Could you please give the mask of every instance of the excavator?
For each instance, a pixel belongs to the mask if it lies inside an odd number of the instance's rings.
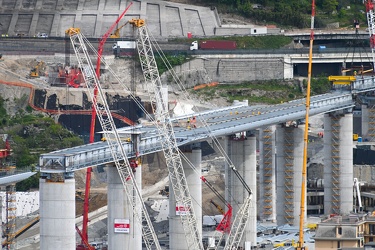
[[[44,66],[44,62],[42,61],[40,61],[36,66],[31,69],[29,76],[31,78],[36,78],[40,76],[40,71],[43,70]]]
[[[120,38],[120,30],[129,22],[127,22],[117,28],[114,33],[109,36],[109,38]]]

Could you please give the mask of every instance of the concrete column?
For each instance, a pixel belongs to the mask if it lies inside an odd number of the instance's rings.
[[[275,165],[275,156],[276,152],[275,141],[275,126],[268,127],[259,129],[259,198],[258,209],[259,211],[258,216],[262,219],[260,220],[275,222],[276,220],[276,188]]]
[[[75,238],[76,231],[75,226],[75,180],[76,179],[72,178],[54,182],[46,179],[39,179],[40,203],[40,250],[48,250],[52,248],[56,250],[75,249],[76,245]]]
[[[110,165],[107,169],[108,195],[108,249],[125,250],[131,249],[138,250],[142,250],[142,236],[141,229],[133,213],[132,204],[129,203],[125,190],[118,172],[116,167]],[[129,233],[116,233],[114,228],[115,224],[119,220],[128,220],[130,225]],[[141,169],[138,165],[135,175],[136,179],[139,188],[141,188],[140,184],[141,176]],[[140,212],[140,209],[136,209],[135,210]],[[136,206],[140,206],[137,203]]]
[[[368,137],[369,127],[369,109],[367,105],[361,105],[362,115],[362,126],[361,131],[362,129],[362,135],[363,139],[370,139],[369,135]]]
[[[34,13],[32,19],[30,26],[29,32],[29,36],[35,36],[36,34],[37,23],[39,18],[39,13]]]
[[[84,8],[85,0],[78,0],[77,12],[78,11],[82,11]]]
[[[256,193],[256,137],[250,137],[243,140],[230,140],[229,143],[230,152],[229,156],[233,164],[246,183],[248,184],[251,189],[253,193],[253,207],[251,210],[249,220],[246,226],[242,240],[240,246],[244,246],[246,242],[250,242],[250,246],[256,246],[256,236],[257,232],[256,227],[257,222],[256,217],[256,198],[257,200]],[[232,221],[235,217],[243,203],[244,199],[248,198],[248,193],[236,175],[232,174],[231,188],[232,192],[230,202],[233,206],[233,216]]]
[[[102,13],[98,13],[97,16],[97,22],[96,20],[97,25],[95,25],[95,29],[94,34],[95,37],[101,37],[102,35],[102,25],[101,25],[103,22],[103,15]]]
[[[195,171],[201,173],[201,149],[195,149],[190,152],[186,152],[183,154],[187,157],[188,161],[183,160],[183,166],[193,204],[194,214],[195,212],[197,223],[197,227],[200,231],[200,235],[202,235],[202,181]],[[169,203],[169,233],[170,249],[177,250],[187,250],[187,244],[184,230],[180,219],[180,215],[176,215],[176,201],[171,183],[169,185],[170,190]],[[190,165],[189,162],[194,165],[196,170],[194,171]]]
[[[292,60],[290,57],[291,56],[284,55],[284,75],[283,79],[293,79],[294,74],[294,70]]]
[[[61,18],[60,14],[54,14],[53,23],[52,21],[51,30],[50,36],[61,36],[64,35],[60,33],[60,27],[59,25]]]
[[[13,12],[13,13],[8,29],[7,34],[9,34],[9,36],[13,36],[19,31],[15,30],[15,29],[18,18],[19,14],[18,16],[18,10],[17,12]]]
[[[304,128],[284,127],[278,126],[276,133],[277,161],[276,166],[277,186],[276,190],[277,196],[277,224],[280,225],[289,224],[293,226],[299,226],[299,220],[301,199],[303,152],[304,145],[303,142],[303,138]]]
[[[347,214],[352,211],[353,207],[353,142],[352,138],[353,130],[353,114],[330,114],[325,114],[324,121],[324,173],[324,213],[327,214],[336,213],[343,214]],[[334,195],[337,190],[338,195]],[[338,171],[334,169],[338,167]],[[338,202],[334,200],[338,198]],[[336,203],[338,203],[338,207],[336,207]]]

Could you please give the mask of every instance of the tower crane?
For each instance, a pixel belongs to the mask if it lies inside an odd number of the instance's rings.
[[[142,70],[146,83],[151,84],[151,89],[148,87],[150,97],[156,104],[156,109],[155,114],[157,122],[155,124],[160,135],[165,138],[165,143],[162,143],[162,147],[166,161],[169,174],[169,178],[176,201],[179,205],[184,207],[189,212],[181,214],[180,216],[183,228],[185,233],[188,249],[193,250],[203,249],[203,245],[201,240],[201,236],[199,232],[191,198],[183,168],[180,152],[174,135],[173,126],[169,115],[168,104],[166,97],[163,93],[163,87],[161,82],[150,39],[147,28],[143,19],[132,19],[128,22],[134,27],[138,29],[138,34],[137,47]]]
[[[81,68],[86,88],[95,108],[96,114],[100,123],[105,137],[112,155],[114,163],[119,173],[120,178],[124,187],[128,201],[132,204],[135,202],[140,205],[140,215],[137,206],[133,206],[132,214],[141,227],[143,240],[148,250],[155,249],[161,250],[161,248],[146,208],[142,198],[141,192],[135,180],[134,175],[124,148],[121,146],[122,144],[120,137],[118,133],[106,99],[105,94],[100,84],[98,76],[95,72],[95,68],[90,58],[89,48],[98,56],[99,56],[97,52],[83,35],[79,28],[71,28],[65,31],[69,37],[77,59],[79,68]],[[95,88],[98,92],[97,98],[95,98]]]

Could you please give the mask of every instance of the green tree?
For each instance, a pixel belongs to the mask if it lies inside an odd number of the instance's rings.
[[[324,0],[322,4],[322,7],[324,11],[328,14],[332,14],[333,11],[335,11],[338,5],[338,1],[336,0]]]

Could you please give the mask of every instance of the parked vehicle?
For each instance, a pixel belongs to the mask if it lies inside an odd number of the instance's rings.
[[[46,33],[37,33],[36,37],[37,36],[39,38],[48,38],[48,34]]]
[[[193,41],[190,47],[190,50],[197,50],[199,49],[204,50],[234,50],[237,48],[236,43],[235,41],[223,40],[208,40],[204,41]]]

